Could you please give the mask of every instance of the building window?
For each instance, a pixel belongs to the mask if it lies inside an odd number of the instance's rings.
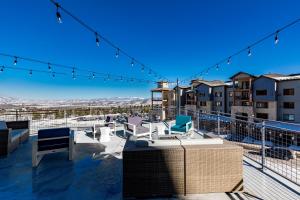
[[[267,94],[267,90],[256,90],[256,96],[266,96]]]
[[[284,102],[283,105],[284,108],[289,109],[294,109],[295,107],[294,102]]]
[[[266,113],[257,113],[256,116],[257,118],[264,119],[268,119],[268,114]]]
[[[293,114],[283,114],[283,121],[295,121],[295,115]]]
[[[206,101],[200,101],[200,106],[206,106]]]
[[[256,108],[268,108],[268,102],[256,102]]]
[[[215,92],[215,97],[222,97],[222,92]]]
[[[292,95],[293,97],[294,93],[294,88],[289,88],[291,89],[284,89],[283,92],[284,95]]]
[[[222,102],[221,101],[217,101],[216,100],[215,105],[218,107],[222,106]]]

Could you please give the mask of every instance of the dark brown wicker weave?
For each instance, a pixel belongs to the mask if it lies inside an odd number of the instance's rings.
[[[223,144],[225,145],[193,145],[181,146],[155,147],[147,147],[139,148],[133,147],[125,148],[123,152],[123,194],[124,198],[135,197],[174,196],[179,195],[218,192],[225,192],[242,191],[243,187],[242,158],[242,148],[234,145]]]
[[[13,121],[9,122],[6,122],[7,128],[8,129],[0,130],[0,156],[7,155],[18,147],[20,143],[24,142],[25,141],[29,138],[29,121]],[[11,138],[11,130],[15,130],[18,129],[27,129],[27,131],[18,138],[19,139],[13,140]]]

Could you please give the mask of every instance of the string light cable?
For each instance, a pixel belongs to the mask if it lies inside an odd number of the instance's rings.
[[[59,23],[62,23],[62,17],[61,12],[62,12],[70,17],[82,26],[87,30],[92,33],[95,38],[96,44],[98,46],[100,46],[100,41],[106,43],[114,49],[115,49],[115,58],[119,58],[121,54],[129,59],[131,67],[134,67],[135,65],[139,65],[141,69],[141,72],[145,71],[146,69],[150,72],[152,72],[148,74],[151,75],[159,79],[163,79],[167,80],[167,78],[161,75],[149,67],[144,64],[140,61],[134,57],[130,55],[127,52],[116,45],[110,40],[102,35],[99,31],[96,30],[79,18],[70,12],[70,11],[63,7],[57,2],[53,0],[49,1],[54,4],[56,8],[56,17]]]
[[[210,70],[214,69],[219,70],[222,65],[226,63],[229,65],[232,63],[232,58],[237,56],[245,52],[247,52],[248,57],[252,56],[252,49],[256,46],[257,46],[266,40],[271,39],[269,38],[274,38],[274,43],[276,46],[279,42],[279,34],[288,28],[300,22],[300,18],[298,18],[294,20],[281,27],[276,30],[252,43],[232,54],[217,62],[213,65],[207,68],[204,68],[200,73],[190,77],[181,81],[181,83],[185,83],[191,80],[192,79],[197,79],[199,76],[202,77],[205,75],[207,75]]]
[[[35,63],[41,64],[47,66],[48,71],[46,72],[50,73],[52,72],[57,68],[61,68],[70,70],[73,79],[76,79],[76,75],[78,78],[78,72],[84,72],[89,74],[91,74],[86,77],[92,77],[92,79],[99,77],[101,78],[109,76],[116,79],[120,79],[121,76],[124,80],[126,80],[133,79],[134,81],[148,83],[156,83],[156,81],[154,80],[137,78],[133,77],[128,77],[120,75],[105,73],[89,70],[86,66],[85,68],[81,67],[82,68],[66,65],[60,64],[53,62],[45,61],[33,58],[24,57],[22,56],[18,56],[0,52],[0,56],[6,57],[13,58],[13,64],[16,68],[17,64],[15,63],[19,63],[22,60],[30,62]],[[12,67],[9,68],[12,69]]]

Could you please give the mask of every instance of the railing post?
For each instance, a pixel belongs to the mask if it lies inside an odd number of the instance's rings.
[[[64,115],[65,121],[65,125],[67,128],[67,114],[66,110],[64,110]]]
[[[16,121],[18,121],[18,110],[16,108]]]
[[[220,114],[218,111],[217,118],[217,128],[218,136],[220,136]]]
[[[196,111],[197,117],[197,127],[199,133],[200,130],[200,112],[198,111]]]
[[[262,158],[261,156],[262,160],[261,162],[262,164],[262,170],[264,169],[265,163],[265,121],[262,122],[262,127],[261,131],[262,135]]]

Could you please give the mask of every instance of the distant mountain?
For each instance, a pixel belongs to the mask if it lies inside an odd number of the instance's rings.
[[[133,105],[131,106],[138,105],[150,105],[151,102],[150,99],[143,98],[137,97],[120,97],[104,98],[82,99],[75,99],[41,100],[36,100],[22,99],[11,97],[0,97],[0,105],[5,105],[5,107],[8,107],[8,105],[17,106],[21,106],[46,107],[68,107],[77,106],[75,107],[84,106],[126,106]]]

